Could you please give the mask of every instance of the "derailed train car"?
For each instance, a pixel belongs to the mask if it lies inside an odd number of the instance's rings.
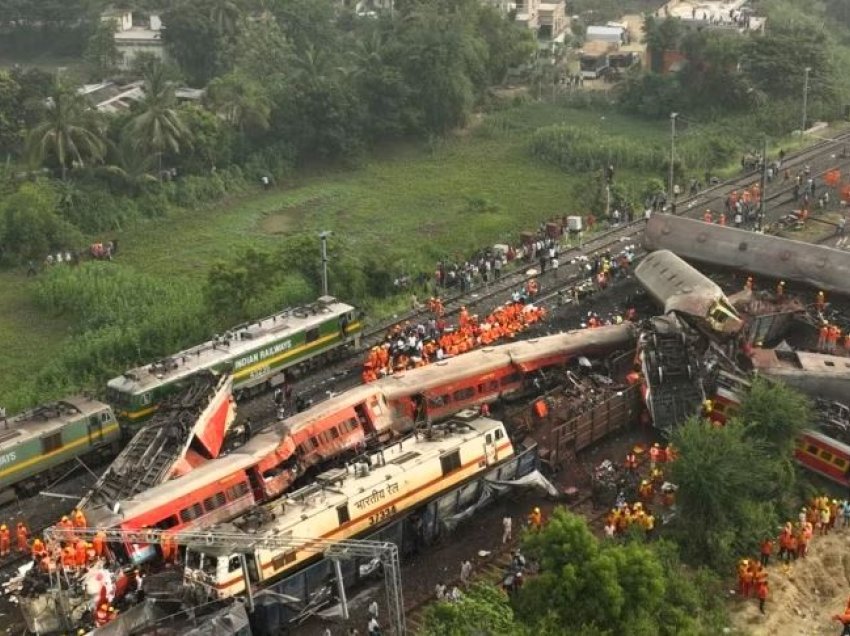
[[[619,325],[568,332],[469,352],[455,358],[388,377],[348,391],[279,423],[277,429],[264,431],[231,454],[210,461],[187,474],[112,505],[85,510],[92,526],[133,530],[148,526],[176,532],[182,529],[198,529],[236,517],[256,505],[273,500],[289,489],[295,481],[330,463],[342,461],[370,446],[375,446],[409,431],[416,422],[436,422],[464,409],[522,392],[540,376],[582,355],[603,355],[635,346],[637,329],[630,322]],[[127,545],[125,557],[137,563],[153,556],[153,546]]]
[[[665,314],[672,312],[693,323],[697,327],[715,334],[730,335],[739,332],[743,326],[743,322],[719,286],[710,279],[669,250],[659,250],[643,258],[635,270],[636,278],[652,297],[663,307]]]
[[[808,284],[816,288],[850,295],[850,253],[837,249],[753,232],[670,215],[653,215],[647,222],[644,235],[644,246],[649,250],[668,250],[692,260],[786,280]]]

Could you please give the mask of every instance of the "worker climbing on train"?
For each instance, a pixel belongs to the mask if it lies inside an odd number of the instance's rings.
[[[10,534],[7,526],[4,522],[0,527],[0,557],[4,557],[10,555]]]
[[[28,548],[28,542],[29,532],[23,521],[18,521],[16,529],[17,547],[18,551],[23,552],[27,552]]]
[[[64,569],[70,571],[75,569],[76,561],[76,550],[72,545],[68,545],[61,549],[61,562]]]
[[[87,527],[87,521],[85,516],[83,512],[79,509],[74,509],[73,514],[73,526],[76,528],[83,528]]]
[[[535,530],[541,530],[543,521],[542,513],[539,507],[535,507],[529,515],[528,519],[530,529]]]
[[[777,284],[776,291],[776,296],[778,300],[783,300],[785,295],[785,281],[781,281]]]
[[[817,293],[814,305],[816,309],[820,314],[824,311],[826,303],[825,293],[822,290]]]

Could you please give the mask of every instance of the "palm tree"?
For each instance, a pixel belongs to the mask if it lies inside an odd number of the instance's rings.
[[[45,120],[32,129],[28,135],[27,146],[29,156],[35,162],[41,163],[49,156],[54,156],[60,165],[62,181],[66,180],[69,163],[82,166],[89,160],[96,162],[102,160],[106,149],[103,135],[96,114],[89,110],[89,106],[84,97],[71,86],[57,82],[49,98],[45,112]]]
[[[181,144],[190,145],[190,134],[178,111],[174,85],[168,78],[164,66],[160,63],[154,63],[146,69],[144,78],[145,96],[141,103],[141,112],[128,123],[128,131],[137,149],[157,156],[161,173],[162,152],[169,151],[179,155],[181,148]]]
[[[269,118],[271,111],[271,103],[262,85],[246,76],[236,73],[231,73],[225,76],[217,78],[210,83],[207,90],[207,100],[212,109],[229,123],[238,129],[243,136],[247,127],[256,130],[266,130],[269,126]]]
[[[118,143],[109,142],[109,165],[102,167],[103,174],[118,177],[128,191],[134,194],[140,192],[147,183],[156,183],[157,179],[153,174],[153,158],[151,154],[139,152],[133,138],[128,134],[122,134]]]
[[[220,33],[229,34],[235,31],[236,24],[242,15],[242,9],[239,2],[234,0],[208,0],[209,4],[208,9],[208,15],[210,19],[218,28]]]

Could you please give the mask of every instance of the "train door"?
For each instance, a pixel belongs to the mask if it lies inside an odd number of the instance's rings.
[[[251,466],[247,471],[248,476],[255,502],[261,502],[266,500],[264,482],[257,466]]]
[[[498,452],[494,437],[494,432],[488,432],[485,437],[485,459],[488,466],[498,462]]]
[[[103,440],[103,434],[102,423],[98,415],[96,414],[88,418],[87,426],[88,440],[90,445],[94,445]]]

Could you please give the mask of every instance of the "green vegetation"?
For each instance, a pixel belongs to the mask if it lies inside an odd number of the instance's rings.
[[[436,603],[428,607],[423,617],[422,635],[502,634],[533,635],[579,634],[583,636],[599,636],[624,633],[654,636],[687,634],[696,636],[722,633],[728,622],[723,602],[723,587],[717,576],[704,569],[690,571],[681,566],[675,546],[668,542],[643,543],[640,539],[628,539],[625,543],[603,542],[592,535],[584,519],[557,507],[542,531],[523,536],[523,550],[526,557],[539,561],[541,573],[528,579],[512,600],[495,588],[477,584],[458,604]]]

